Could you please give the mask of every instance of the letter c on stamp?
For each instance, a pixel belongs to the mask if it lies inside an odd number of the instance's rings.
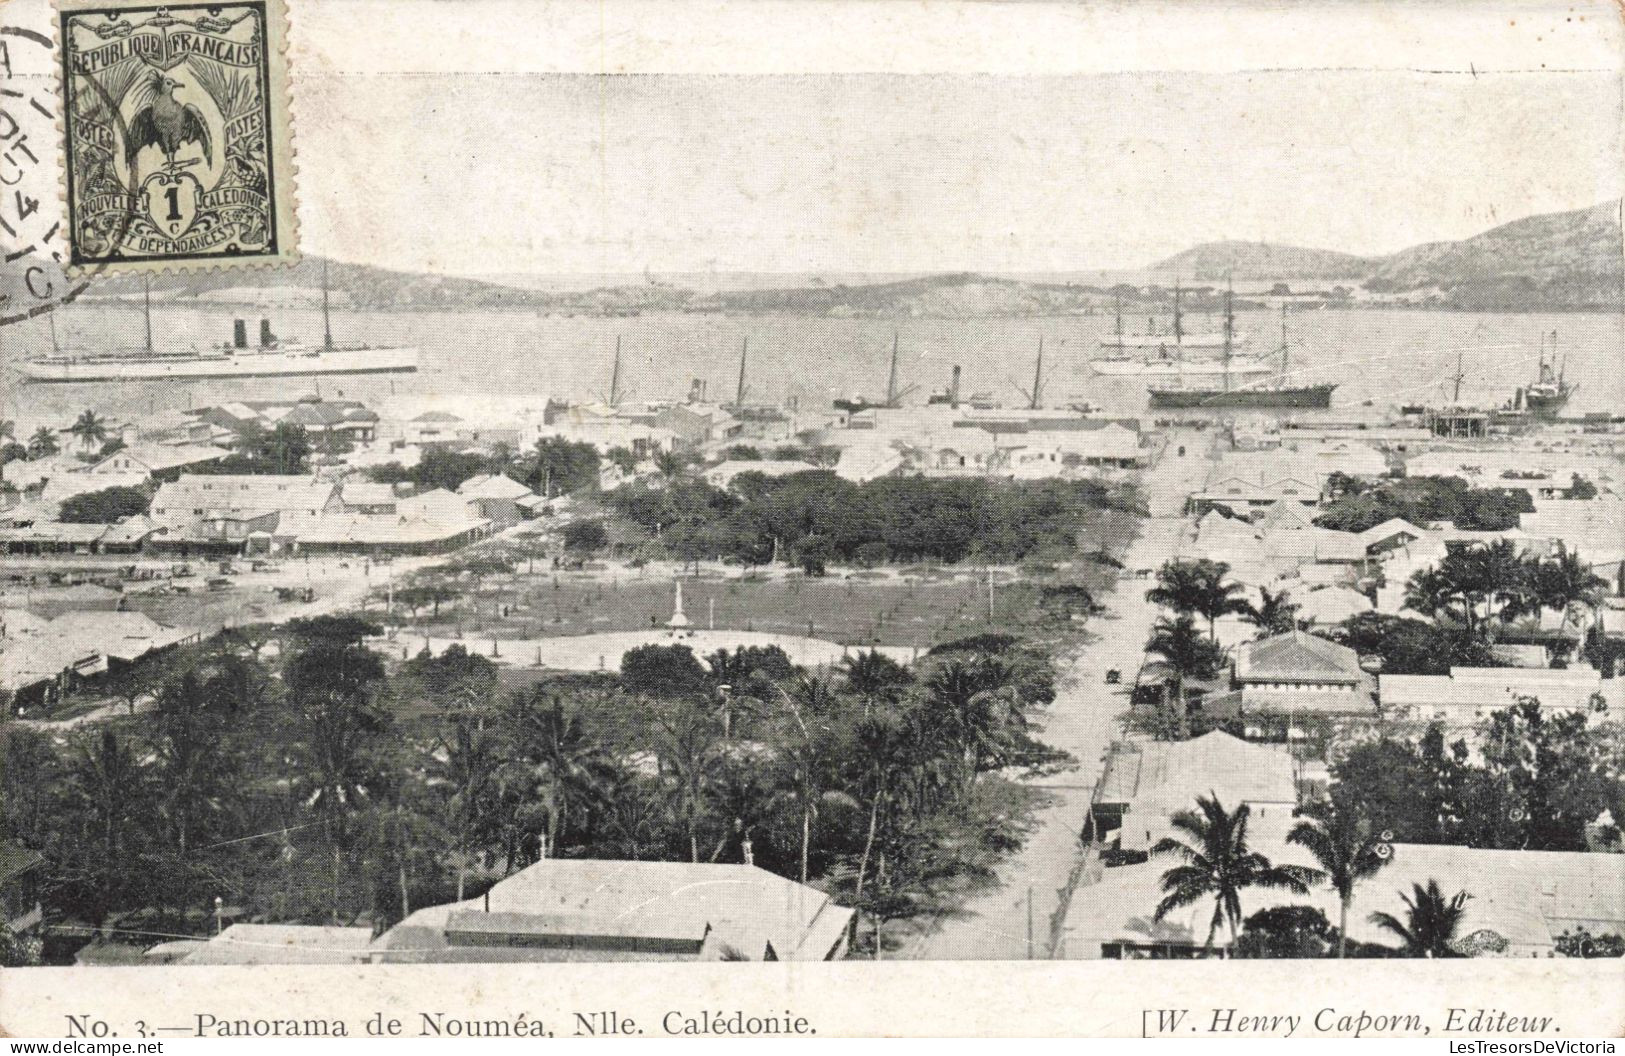
[[[277,263],[294,259],[297,249],[285,62],[286,20],[279,0],[245,0],[237,3],[160,5],[99,0],[65,0],[59,5],[67,214],[71,265],[109,270]]]

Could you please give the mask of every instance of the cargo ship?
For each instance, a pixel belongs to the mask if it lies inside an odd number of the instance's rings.
[[[249,345],[246,320],[235,320],[232,340],[212,349],[169,352],[155,350],[152,342],[150,286],[144,297],[146,340],[143,350],[128,354],[115,353],[80,355],[54,348],[51,354],[17,362],[16,367],[25,382],[64,383],[134,381],[191,381],[253,378],[416,373],[418,366],[418,350],[412,347],[333,343],[324,268],[323,302],[324,342],[314,345],[280,340],[272,333],[269,320],[261,319],[258,345]]]
[[[1112,350],[1110,354],[1090,361],[1089,366],[1095,374],[1105,376],[1220,376],[1227,373],[1233,376],[1268,374],[1272,369],[1262,357],[1238,354],[1236,350],[1245,343],[1246,335],[1234,333],[1232,326],[1215,333],[1186,333],[1183,323],[1181,286],[1175,282],[1172,323],[1166,332],[1147,331],[1133,334],[1123,333],[1120,297],[1116,302],[1116,327],[1113,335],[1101,340],[1101,346]],[[1213,357],[1192,355],[1205,350],[1223,350],[1228,363]]]
[[[1551,347],[1551,357],[1549,362],[1546,344],[1546,335],[1542,334],[1537,380],[1521,388],[1518,400],[1532,416],[1543,418],[1556,417],[1579,385],[1567,383],[1564,376],[1567,361],[1560,363],[1556,352],[1557,334],[1555,330],[1550,333]]]
[[[1185,385],[1149,388],[1150,407],[1157,409],[1235,408],[1256,409],[1327,409],[1337,384],[1292,385],[1288,383],[1289,348],[1286,329],[1286,308],[1283,304],[1282,309],[1278,372],[1266,381],[1233,385],[1232,372],[1222,372],[1223,386],[1216,389],[1208,385]],[[1229,333],[1233,325],[1232,295],[1227,290],[1225,332]],[[1221,364],[1231,360],[1230,348],[1226,345]]]

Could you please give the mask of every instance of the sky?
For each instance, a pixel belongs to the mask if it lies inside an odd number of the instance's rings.
[[[1516,217],[1589,205],[1621,195],[1622,24],[1606,5],[1514,3],[1111,4],[640,0],[312,0],[294,4],[291,54],[302,246],[308,252],[396,268],[464,273],[1080,271],[1139,268],[1203,240],[1248,238],[1377,255],[1424,241],[1461,238]]]

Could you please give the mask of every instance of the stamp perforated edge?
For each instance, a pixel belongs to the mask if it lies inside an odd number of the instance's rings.
[[[277,46],[266,50],[270,97],[267,101],[271,119],[271,159],[276,176],[271,187],[277,222],[279,251],[273,255],[246,257],[218,256],[190,259],[155,258],[100,261],[94,264],[73,264],[71,254],[72,227],[68,211],[68,184],[66,108],[67,104],[66,66],[62,59],[65,45],[60,32],[61,14],[84,10],[100,11],[153,6],[153,0],[51,0],[49,34],[55,46],[55,92],[58,109],[56,154],[59,165],[59,206],[63,220],[63,237],[70,251],[65,257],[64,267],[70,279],[93,272],[107,276],[172,272],[183,273],[283,268],[300,260],[298,210],[298,168],[293,136],[292,106],[288,72],[290,18],[286,0],[265,0],[268,33],[274,28]]]

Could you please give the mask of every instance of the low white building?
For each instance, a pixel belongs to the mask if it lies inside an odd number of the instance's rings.
[[[1440,721],[1453,726],[1471,726],[1494,712],[1515,706],[1521,697],[1539,698],[1543,709],[1549,712],[1590,711],[1602,687],[1600,673],[1586,665],[1560,669],[1537,669],[1518,667],[1477,668],[1452,666],[1450,675],[1378,675],[1378,695],[1383,714],[1394,717],[1407,717],[1423,721]]]

